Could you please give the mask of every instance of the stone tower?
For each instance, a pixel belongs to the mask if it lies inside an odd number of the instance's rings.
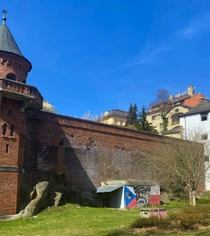
[[[4,9],[3,14],[2,23],[0,26],[0,123],[1,127],[0,144],[0,215],[11,214],[15,214],[18,209],[20,188],[23,172],[25,128],[26,118],[29,110],[34,109],[41,109],[42,105],[43,99],[37,88],[26,84],[27,76],[32,67],[30,62],[23,56],[10,31],[6,24],[6,16],[7,12]]]

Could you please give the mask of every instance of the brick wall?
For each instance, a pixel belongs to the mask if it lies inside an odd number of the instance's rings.
[[[0,215],[13,214],[14,214],[17,212],[19,196],[19,185],[20,173],[16,172],[0,172]]]
[[[19,110],[21,106],[21,102],[10,99],[7,99],[3,98],[2,101],[1,108],[0,125],[1,123],[0,148],[0,154],[1,152],[0,161],[0,165],[14,166],[18,166],[22,167],[23,163],[24,140],[25,126],[25,115],[24,113],[20,113]],[[6,132],[3,136],[2,134],[2,130],[4,125],[6,125]],[[14,130],[12,136],[11,133],[11,126],[13,126]]]
[[[6,76],[8,73],[12,73],[16,75],[16,80],[20,82],[22,82],[26,80],[28,72],[30,71],[31,67],[30,62],[24,58],[17,55],[11,53],[1,52],[0,53],[0,77],[2,78],[6,78]]]
[[[0,214],[12,214],[16,213],[18,207],[20,186],[19,183],[19,177],[21,177],[20,173],[23,166],[24,148],[25,119],[25,114],[19,112],[22,102],[10,99],[2,98],[2,101],[0,111],[1,116],[0,117],[0,151],[1,155],[0,156]],[[3,125],[6,125],[6,129],[3,135]],[[13,133],[11,133],[11,126],[13,126]]]
[[[162,140],[162,137],[126,129],[89,121],[54,114],[45,112],[38,112],[30,117],[27,121],[26,148],[25,157],[25,181],[32,183],[38,180],[46,180],[48,179],[52,181],[53,177],[65,179],[66,187],[80,196],[85,197],[89,199],[93,199],[96,188],[100,186],[101,182],[112,179],[149,179],[148,168],[143,164],[142,159],[145,151],[150,149],[153,144]]]

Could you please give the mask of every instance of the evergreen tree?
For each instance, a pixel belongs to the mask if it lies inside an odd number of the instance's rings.
[[[139,130],[148,132],[157,134],[157,130],[156,132],[155,127],[153,127],[151,123],[148,122],[146,118],[147,118],[147,115],[145,107],[143,106],[141,111],[138,116],[138,118],[134,124],[135,127]]]
[[[132,115],[133,107],[131,103],[128,111],[128,115],[127,118],[126,125],[132,125]]]
[[[137,120],[138,116],[137,111],[138,113],[138,108],[136,104],[136,102],[133,107],[133,112],[132,110],[133,116],[133,121],[135,122]]]
[[[136,104],[135,102],[134,107],[131,103],[130,105],[127,118],[126,125],[134,125],[135,121],[136,122],[138,115],[137,116],[138,108]]]

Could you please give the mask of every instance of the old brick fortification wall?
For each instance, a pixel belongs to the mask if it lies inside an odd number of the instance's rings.
[[[22,103],[19,101],[14,101],[16,100],[2,98],[0,113],[1,114],[0,119],[1,128],[0,143],[0,197],[1,201],[0,206],[0,214],[15,214],[18,207],[17,203],[19,199],[20,185],[20,179],[22,178],[22,174],[24,147],[25,120],[25,114],[19,112]],[[5,126],[5,132],[3,135],[3,126]],[[12,133],[11,127],[14,131]]]
[[[63,184],[69,190],[77,194],[72,196],[74,201],[78,201],[80,197],[84,197],[90,200],[95,198],[95,194],[96,188],[100,186],[102,181],[114,179],[129,179],[148,180],[148,174],[149,170],[141,161],[143,157],[143,153],[148,150],[157,142],[161,142],[162,137],[150,134],[98,123],[45,112],[37,112],[31,114],[26,123],[26,138],[25,163],[24,165],[25,175],[23,187],[23,194],[30,185],[35,184],[39,180],[49,180],[56,184]]]

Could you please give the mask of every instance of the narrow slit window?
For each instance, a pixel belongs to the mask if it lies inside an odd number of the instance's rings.
[[[14,136],[14,125],[11,125],[10,128],[10,136]]]
[[[24,145],[24,134],[21,134],[20,137],[20,145],[23,149]]]
[[[2,135],[6,136],[4,135],[6,135],[7,125],[8,124],[3,124],[2,127]]]
[[[9,144],[6,144],[6,153],[10,152],[9,151]]]

